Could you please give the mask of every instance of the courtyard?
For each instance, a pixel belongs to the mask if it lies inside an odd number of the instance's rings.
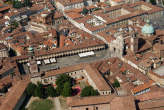
[[[52,100],[48,99],[36,99],[34,100],[33,100],[27,109],[30,110],[56,110]]]

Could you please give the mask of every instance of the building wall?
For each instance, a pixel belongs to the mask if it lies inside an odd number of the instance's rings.
[[[62,24],[62,23],[64,19],[64,15],[63,17],[57,18],[54,19],[54,24],[57,25]]]
[[[162,50],[158,53],[160,53],[160,57],[163,58],[164,58],[164,50]]]
[[[148,88],[146,89],[136,93],[131,93],[135,96],[140,95],[150,91],[150,88]]]
[[[33,30],[38,32],[41,33],[45,32],[49,29],[43,24],[32,22],[30,22],[29,25],[29,30]]]
[[[123,55],[124,41],[121,35],[120,35],[118,36],[117,36],[116,40],[113,40],[110,44],[109,48],[111,52],[111,55],[114,56],[121,57]]]
[[[110,104],[101,104],[97,105],[90,105],[84,106],[70,107],[69,110],[111,110],[110,109]],[[87,109],[87,108],[88,108],[89,109]]]
[[[22,105],[26,97],[26,93],[24,92],[19,100],[15,106],[13,110],[20,110],[20,108]]]
[[[41,77],[33,77],[32,79],[31,77],[31,82],[37,84],[37,82],[42,82]]]
[[[2,50],[0,50],[0,57],[8,57],[9,55],[8,50],[4,49]]]
[[[100,95],[107,95],[111,94],[111,90],[107,91],[99,91]]]
[[[89,6],[93,4],[92,1],[93,0],[87,0],[87,2]]]
[[[94,46],[92,47],[84,48],[73,50],[68,50],[63,52],[57,53],[52,53],[48,55],[44,55],[36,56],[37,61],[38,60],[40,60],[56,57],[60,57],[73,55],[84,52],[92,51],[106,49],[106,45],[105,44],[101,44],[101,45]],[[16,60],[20,63],[27,62],[29,62],[29,61],[28,57],[27,59],[20,59]]]
[[[65,6],[62,4],[58,2],[57,1],[56,5],[58,9],[62,11],[76,8],[82,8],[86,5],[84,5],[85,3],[84,2],[80,2],[72,4]],[[92,1],[93,0],[87,0],[86,2],[87,6],[89,6],[93,4]]]
[[[56,3],[57,9],[58,9],[62,11],[64,11],[65,7],[59,2]]]
[[[161,77],[161,78],[149,72],[147,75],[149,76],[147,77],[149,77],[153,80],[158,84],[162,86],[164,86],[164,78]]]
[[[135,53],[138,51],[138,40],[137,36],[138,38],[137,34],[134,34],[132,35],[130,41],[131,39],[131,51]]]
[[[1,74],[0,78],[1,77],[2,78],[7,76],[13,73],[14,73],[14,68],[10,68],[6,70],[2,73]]]

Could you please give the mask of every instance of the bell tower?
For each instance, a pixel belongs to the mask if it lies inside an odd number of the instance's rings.
[[[132,33],[130,40],[130,48],[133,53],[136,53],[138,50],[138,33],[134,32],[135,33]]]

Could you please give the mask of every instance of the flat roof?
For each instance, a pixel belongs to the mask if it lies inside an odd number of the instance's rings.
[[[164,65],[163,65],[158,68],[153,70],[153,72],[160,76],[164,76]]]

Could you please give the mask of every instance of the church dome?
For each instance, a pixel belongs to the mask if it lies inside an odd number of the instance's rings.
[[[34,48],[33,50],[33,47],[30,46],[26,49],[30,52],[33,52]]]
[[[154,28],[150,23],[148,19],[147,22],[142,28],[142,33],[145,34],[153,34],[154,32]]]

